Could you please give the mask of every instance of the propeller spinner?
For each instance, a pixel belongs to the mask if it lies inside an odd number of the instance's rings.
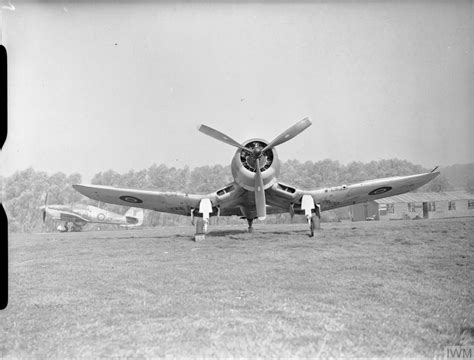
[[[238,148],[248,153],[248,157],[255,165],[254,186],[256,210],[257,210],[257,217],[262,220],[266,218],[266,206],[265,191],[264,187],[261,167],[265,164],[264,158],[265,152],[294,138],[312,124],[309,118],[307,117],[295,124],[279,135],[264,147],[258,146],[251,148],[245,147],[227,135],[208,126],[201,124],[198,130],[207,135],[225,143]]]

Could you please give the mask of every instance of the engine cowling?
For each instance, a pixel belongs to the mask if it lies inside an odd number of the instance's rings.
[[[232,174],[236,183],[248,191],[254,191],[255,187],[256,161],[257,153],[260,163],[260,170],[262,174],[264,189],[267,189],[275,183],[280,172],[280,163],[275,148],[267,150],[263,153],[260,152],[268,143],[268,141],[261,139],[250,139],[242,145],[250,151],[246,151],[241,149],[237,150],[233,158],[231,166]]]

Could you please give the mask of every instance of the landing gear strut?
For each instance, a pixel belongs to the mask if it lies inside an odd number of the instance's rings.
[[[71,232],[80,232],[82,231],[82,227],[80,225],[73,223],[72,222],[70,226],[69,224],[68,231]]]
[[[314,210],[313,209],[310,216],[308,216],[308,222],[310,226],[310,235],[308,236],[313,237],[314,235],[314,230],[319,230],[320,228],[320,213],[319,206],[316,206]]]
[[[209,221],[209,217],[213,210],[213,206],[211,200],[206,198],[200,200],[199,205],[199,211],[202,215],[202,218],[199,218],[196,222],[196,233],[194,238],[196,242],[197,241],[204,240],[208,229]],[[191,220],[193,223],[194,217],[194,208],[190,209],[191,213]],[[220,210],[218,210],[218,214],[220,214]]]
[[[309,237],[313,237],[314,235],[314,230],[316,226],[315,221],[316,216],[313,212],[308,218],[308,220],[310,228],[310,233]]]
[[[196,222],[196,231],[194,239],[197,242],[205,239],[205,234],[207,231],[207,226],[206,221],[201,218],[198,218]]]
[[[248,232],[251,233],[253,232],[253,228],[252,226],[253,224],[253,220],[255,219],[251,219],[247,218],[248,226],[249,226],[248,228]]]

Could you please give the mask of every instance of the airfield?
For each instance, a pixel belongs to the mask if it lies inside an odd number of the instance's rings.
[[[474,265],[474,218],[444,220],[324,223],[313,239],[308,236],[307,224],[266,225],[256,223],[254,234],[247,233],[245,221],[239,226],[211,226],[205,241],[193,242],[193,226],[75,233],[11,234],[9,241],[9,306],[0,313],[0,357],[25,357],[54,358],[123,356],[138,357],[243,357],[247,358],[306,357],[444,357],[444,347],[459,345],[473,345],[474,310],[472,287]]]

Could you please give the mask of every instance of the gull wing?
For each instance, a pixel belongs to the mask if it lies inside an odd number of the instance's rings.
[[[439,175],[439,171],[435,171],[431,172],[407,176],[401,176],[370,180],[355,184],[338,186],[309,191],[297,189],[278,183],[269,189],[269,203],[284,209],[288,209],[292,203],[296,210],[301,204],[301,200],[304,195],[311,195],[315,203],[320,205],[322,211],[382,198],[402,194],[413,190],[427,183]]]
[[[202,199],[206,198],[210,199],[213,204],[216,204],[216,194],[196,195],[186,193],[174,192],[164,192],[144,190],[119,188],[97,185],[91,185],[77,184],[72,187],[82,194],[92,199],[103,202],[125,206],[132,206],[137,208],[148,209],[161,212],[183,215],[190,215],[191,209],[199,209],[199,204]]]

